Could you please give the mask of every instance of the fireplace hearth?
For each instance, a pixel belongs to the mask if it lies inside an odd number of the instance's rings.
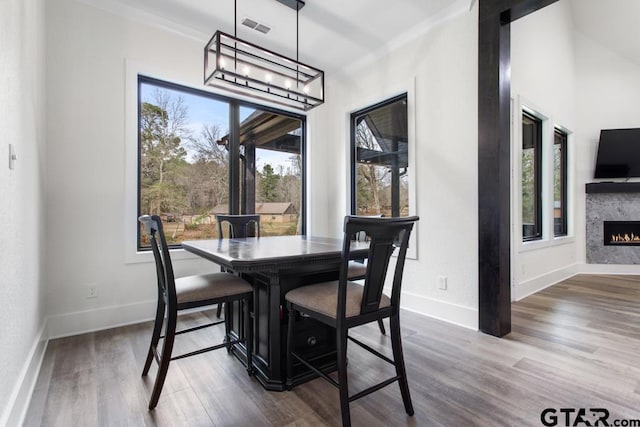
[[[640,221],[603,221],[603,231],[604,245],[627,246],[640,246]]]

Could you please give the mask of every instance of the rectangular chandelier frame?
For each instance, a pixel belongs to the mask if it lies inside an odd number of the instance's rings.
[[[204,85],[222,88],[232,92],[306,111],[324,103],[324,72],[320,70],[238,38],[218,30],[204,48]]]

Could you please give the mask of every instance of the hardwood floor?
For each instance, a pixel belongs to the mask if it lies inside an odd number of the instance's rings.
[[[541,411],[547,408],[604,408],[610,412],[609,423],[616,419],[640,419],[640,276],[582,276],[572,278],[513,304],[511,334],[501,339],[407,312],[401,314],[403,341],[411,392],[416,413],[412,418],[405,414],[398,387],[394,384],[351,404],[353,426],[541,426]],[[50,341],[25,424],[29,426],[135,426],[152,425],[175,426],[312,426],[340,425],[338,391],[320,378],[284,392],[266,392],[226,351],[218,351],[173,362],[157,408],[149,413],[147,406],[155,367],[147,380],[140,377],[151,331],[151,322]],[[354,393],[384,375],[392,376],[390,366],[353,345],[349,345],[350,388]],[[378,326],[374,323],[353,331],[359,338],[390,353],[390,339],[379,334]],[[220,339],[216,331],[206,330],[177,338],[177,352],[185,351],[212,339]],[[194,323],[215,312],[193,314],[183,319],[183,323]],[[565,425],[564,414],[558,413],[559,425]],[[584,418],[594,420],[588,410]]]

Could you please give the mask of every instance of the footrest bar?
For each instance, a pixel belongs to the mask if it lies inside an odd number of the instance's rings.
[[[295,357],[296,359],[302,363],[307,367],[320,376],[329,382],[336,387],[339,387],[339,384],[332,378],[308,362],[297,354],[293,352],[291,352],[291,356]]]
[[[351,402],[365,396],[378,390],[400,379],[399,375],[389,379],[385,381],[373,386],[359,392],[348,398],[350,403]]]
[[[177,335],[205,328],[218,325],[225,322],[222,320],[220,321],[214,322],[202,325],[197,326],[183,330],[175,332],[175,335]]]
[[[395,366],[395,362],[391,359],[369,346],[356,339],[351,337],[352,336],[348,336],[348,340],[349,339],[363,348],[368,351],[382,359]]]
[[[173,357],[170,359],[171,361],[180,359],[207,352],[211,351],[225,347],[242,342],[242,340],[236,339],[238,340],[234,340],[214,346],[187,353],[177,356]]]

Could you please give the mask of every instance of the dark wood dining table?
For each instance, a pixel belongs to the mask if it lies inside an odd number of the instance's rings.
[[[254,286],[253,310],[254,342],[254,356],[253,361],[256,377],[267,390],[284,390],[286,386],[286,336],[287,314],[283,298],[288,291],[297,287],[337,279],[341,263],[342,239],[307,236],[271,236],[271,237],[185,241],[181,244],[184,249],[219,265],[225,270],[240,274]],[[305,318],[297,322],[296,341],[293,347],[299,352],[304,352],[326,370],[331,370],[335,365],[335,333],[333,329],[312,319]],[[237,303],[229,307],[232,335],[244,337],[242,308]],[[304,365],[294,365],[293,385],[316,377]],[[352,241],[351,255],[365,257],[368,250],[368,242]],[[237,344],[232,350],[238,359],[246,363],[246,350],[242,344]]]

